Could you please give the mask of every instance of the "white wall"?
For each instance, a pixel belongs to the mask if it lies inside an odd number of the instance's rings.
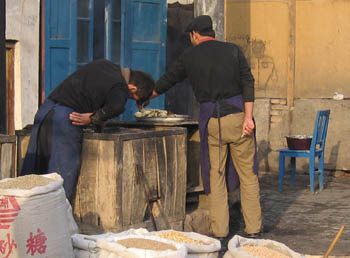
[[[40,0],[6,0],[6,40],[14,40],[17,42],[15,46],[15,78],[14,82],[15,86],[15,129],[22,129],[25,125],[33,123],[34,116],[37,110],[39,101],[39,44],[40,40],[39,29],[40,25],[39,21],[40,15]]]

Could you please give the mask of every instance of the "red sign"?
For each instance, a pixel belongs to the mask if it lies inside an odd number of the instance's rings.
[[[17,202],[15,197],[14,196],[10,196],[8,197],[0,198],[0,229],[9,229],[11,224],[14,220],[14,217],[18,216],[18,213],[21,209]]]

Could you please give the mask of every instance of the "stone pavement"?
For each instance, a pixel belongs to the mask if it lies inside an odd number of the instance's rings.
[[[263,223],[266,232],[262,238],[274,240],[283,243],[296,252],[308,255],[324,255],[337,233],[340,227],[344,224],[345,228],[330,256],[342,257],[346,256],[350,257],[350,176],[347,174],[339,177],[325,176],[325,189],[312,194],[309,187],[309,177],[306,175],[297,175],[294,188],[289,187],[289,176],[285,176],[283,189],[282,193],[277,191],[277,187],[278,177],[276,173],[260,173],[261,197],[261,201],[263,212]],[[230,227],[231,231],[226,243],[231,239],[234,234],[242,235],[244,226],[240,213],[240,205],[238,201],[231,207],[230,216]]]

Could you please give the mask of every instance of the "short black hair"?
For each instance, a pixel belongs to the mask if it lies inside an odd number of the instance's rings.
[[[130,69],[130,76],[129,83],[135,85],[137,88],[136,94],[138,95],[140,99],[136,103],[141,104],[148,100],[151,96],[154,88],[155,86],[155,82],[153,78],[150,74],[143,71]]]
[[[196,32],[198,33],[202,36],[207,36],[215,38],[215,31],[213,30],[209,30],[211,31],[201,32]]]

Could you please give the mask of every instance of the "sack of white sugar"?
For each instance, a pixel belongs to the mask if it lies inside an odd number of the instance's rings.
[[[0,250],[1,255],[8,258],[39,257],[74,258],[73,250],[71,240],[71,230],[75,228],[74,222],[69,211],[71,211],[70,206],[66,199],[65,193],[63,187],[63,179],[56,173],[44,175],[29,175],[5,179],[0,181],[0,243],[2,243]]]

